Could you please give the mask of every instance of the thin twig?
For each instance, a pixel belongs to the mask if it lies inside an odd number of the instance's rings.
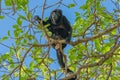
[[[12,70],[13,71],[9,73],[9,74],[2,78],[2,80],[4,80],[8,77],[12,75],[20,66],[19,65],[17,66]]]
[[[11,47],[2,43],[0,43],[2,45],[10,49],[10,48],[15,49]]]
[[[20,66],[19,71],[20,69],[19,74],[19,79],[21,80],[21,69],[24,61],[26,57],[29,52],[33,47],[33,46],[32,44],[28,50],[27,50],[22,59],[19,66]]]
[[[63,1],[61,0],[59,0],[59,1],[49,6],[45,7],[45,9],[55,6],[58,4],[59,4]]]
[[[16,10],[15,6],[15,2],[12,0],[11,1],[13,13],[12,15],[14,15]]]
[[[0,14],[1,16],[2,8],[1,6],[3,5],[1,5],[2,1],[3,0],[0,0]]]
[[[113,67],[111,62],[110,66],[110,70],[106,80],[109,80],[110,76],[112,72],[112,67]]]

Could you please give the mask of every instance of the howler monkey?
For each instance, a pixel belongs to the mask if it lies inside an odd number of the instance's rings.
[[[69,42],[71,39],[72,29],[69,22],[65,16],[63,15],[61,10],[60,9],[56,9],[52,11],[48,20],[47,21],[43,21],[43,25],[49,24],[49,26],[47,27],[50,32],[52,32],[52,34],[51,38],[56,39],[56,40],[59,39],[63,39],[67,41],[65,42]],[[60,48],[56,49],[55,47],[57,46],[57,44],[53,44],[53,46],[56,50],[57,54],[58,61],[62,69],[63,68],[65,71],[65,62],[64,61],[62,52]],[[38,17],[40,16],[35,16],[35,21],[36,19],[39,23],[41,20],[42,19]],[[68,44],[64,43],[62,45],[62,51],[66,46]],[[69,69],[67,69],[67,73],[72,73],[74,72]],[[77,77],[69,79],[70,80],[75,80],[76,78]]]

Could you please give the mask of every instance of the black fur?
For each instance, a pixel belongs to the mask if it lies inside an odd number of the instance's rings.
[[[47,21],[43,21],[43,25],[49,24],[51,24],[47,27],[50,32],[52,32],[52,34],[51,38],[56,39],[63,39],[67,41],[65,42],[69,42],[71,39],[72,29],[69,22],[65,16],[63,15],[61,10],[60,9],[56,9],[52,11],[50,16],[48,20]],[[65,63],[63,57],[63,55],[60,49],[56,49],[58,61],[61,67],[61,68],[65,69]],[[42,19],[38,17],[40,16],[35,16],[35,18],[38,22]],[[62,44],[62,51],[66,46],[68,44]],[[74,72],[69,69],[67,69],[67,73],[72,73]],[[70,80],[75,80],[76,78],[77,77],[69,79]],[[56,45],[57,44],[53,44],[54,49]]]

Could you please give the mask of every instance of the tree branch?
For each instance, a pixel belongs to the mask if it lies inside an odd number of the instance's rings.
[[[115,29],[119,27],[120,26],[120,22],[116,24],[112,27],[111,28],[104,31],[95,35],[92,37],[87,38],[79,39],[78,40],[74,42],[70,42],[70,44],[74,46],[80,43],[85,42],[96,39],[96,38],[100,37],[105,34],[106,34]]]
[[[21,78],[21,69],[24,61],[27,55],[32,48],[33,46],[32,44],[28,50],[27,50],[22,59],[19,66],[20,67],[19,70],[20,70],[19,73],[19,78]]]
[[[105,53],[104,59],[103,57],[99,62],[97,62],[92,64],[88,64],[80,66],[76,73],[75,73],[64,78],[62,79],[64,80],[69,79],[78,74],[78,72],[79,74],[81,70],[85,68],[88,68],[96,66],[100,66],[101,65],[107,60],[111,57],[112,57],[115,51],[116,50],[120,47],[120,43],[119,43],[115,45],[114,45],[109,52]]]

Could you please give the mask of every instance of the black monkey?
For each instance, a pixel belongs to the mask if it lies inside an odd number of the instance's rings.
[[[47,27],[50,32],[52,32],[52,34],[51,38],[56,39],[63,39],[67,41],[65,42],[69,42],[71,39],[72,29],[69,22],[65,16],[63,15],[61,10],[60,9],[56,9],[52,11],[48,20],[47,21],[43,21],[43,25],[49,24],[51,24]],[[56,49],[56,48],[57,44],[53,44],[53,46],[56,50],[57,54],[58,61],[62,69],[63,68],[65,71],[65,63],[63,59],[63,55],[60,48]],[[41,20],[42,19],[38,17],[40,16],[35,16],[35,21],[36,19],[39,23]],[[68,44],[65,43],[63,44],[62,45],[62,51],[66,46]],[[67,73],[72,73],[74,72],[69,69],[67,69]],[[76,75],[74,78],[68,79],[71,80],[75,80],[76,79]]]

